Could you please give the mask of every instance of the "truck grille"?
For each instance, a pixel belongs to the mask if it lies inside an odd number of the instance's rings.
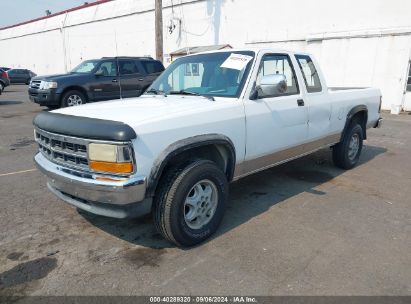
[[[68,167],[80,169],[89,171],[88,161],[87,146],[88,142],[85,140],[47,132],[36,128],[35,131],[35,139],[39,146],[39,150],[46,158],[55,163]]]
[[[31,81],[30,87],[35,89],[39,89],[40,87],[41,81],[36,80],[32,80],[34,81]]]

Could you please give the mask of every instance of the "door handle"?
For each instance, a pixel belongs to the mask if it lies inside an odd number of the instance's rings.
[[[144,78],[140,78],[137,80],[142,81],[144,80]]]
[[[117,81],[118,83],[117,79],[113,79],[112,82],[116,83]]]
[[[304,106],[304,100],[302,99],[298,99],[297,102],[298,106]]]

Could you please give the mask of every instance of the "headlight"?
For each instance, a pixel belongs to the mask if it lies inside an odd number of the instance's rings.
[[[133,172],[133,166],[131,153],[129,145],[100,144],[95,143],[91,143],[88,147],[89,166],[91,170],[98,172],[120,174],[128,174]]]
[[[46,90],[54,88],[57,88],[58,86],[57,82],[51,81],[41,81],[40,85],[40,89]]]

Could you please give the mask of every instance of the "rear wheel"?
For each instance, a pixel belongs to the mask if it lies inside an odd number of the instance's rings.
[[[335,165],[343,169],[350,169],[354,167],[358,162],[362,150],[363,142],[363,130],[360,124],[354,122],[350,126],[348,130],[344,134],[342,141],[333,147],[333,160]]]
[[[5,86],[4,85],[1,81],[0,83],[0,95],[3,91]]]
[[[71,90],[64,94],[61,105],[63,107],[69,107],[81,105],[86,103],[86,98],[82,92],[75,90]]]
[[[225,174],[219,169],[215,163],[207,160],[194,160],[187,166],[171,168],[162,180],[154,200],[153,216],[156,227],[163,237],[176,244],[183,247],[192,246],[205,240],[211,236],[217,229],[223,217],[226,202],[228,195],[228,183]]]

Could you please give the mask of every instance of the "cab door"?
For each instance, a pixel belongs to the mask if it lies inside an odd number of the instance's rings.
[[[119,67],[121,92],[122,98],[132,97],[136,97],[141,95],[143,90],[144,82],[144,76],[142,72],[137,65],[136,60],[130,59],[122,59],[118,61]]]
[[[17,70],[16,71],[16,77],[15,82],[20,83],[24,83],[25,81],[25,70],[21,69]]]
[[[20,83],[25,83],[26,81],[26,70],[22,69],[18,69],[17,71],[16,69],[16,77],[15,82]]]
[[[287,84],[286,90],[282,93],[274,96],[265,96],[259,95],[256,99],[252,100],[246,97],[244,101],[246,120],[246,155],[244,164],[242,170],[242,174],[249,173],[282,161],[294,157],[303,153],[302,144],[307,140],[308,134],[308,110],[303,97],[295,72],[295,61],[287,54],[267,53],[262,56],[255,80],[254,86],[258,85],[264,75],[281,74],[285,76]]]
[[[117,74],[117,65],[115,60],[106,60],[101,63],[96,72],[99,75],[92,75],[92,81],[91,79],[90,89],[93,95],[94,100],[98,101],[101,100],[120,99],[120,93],[119,78]]]
[[[17,69],[12,69],[8,71],[8,75],[11,83],[17,83],[18,81],[19,76],[18,71]]]
[[[329,97],[327,88],[323,85],[319,74],[313,59],[307,55],[294,55],[298,63],[298,69],[301,74],[304,84],[304,90],[308,111],[308,140],[313,144],[307,145],[306,149],[311,151],[323,145],[327,144],[326,137],[329,136],[332,129],[331,123],[332,107],[332,103]]]

